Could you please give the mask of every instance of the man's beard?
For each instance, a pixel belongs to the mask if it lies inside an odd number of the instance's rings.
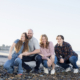
[[[31,36],[29,37],[27,38],[30,39],[33,37]]]

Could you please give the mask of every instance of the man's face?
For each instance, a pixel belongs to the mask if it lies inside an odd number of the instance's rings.
[[[58,44],[62,44],[63,43],[63,39],[61,37],[57,37],[57,42]]]
[[[28,38],[31,39],[33,37],[33,33],[30,29],[27,33]]]

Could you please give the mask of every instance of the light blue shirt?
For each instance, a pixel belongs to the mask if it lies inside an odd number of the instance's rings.
[[[22,53],[24,48],[24,42],[21,47],[21,48],[17,54],[15,50],[14,49],[14,53],[13,51],[12,57],[16,57]],[[18,39],[13,42],[16,44],[17,44],[19,40],[20,39]]]

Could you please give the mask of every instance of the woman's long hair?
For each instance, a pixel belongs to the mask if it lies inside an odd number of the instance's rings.
[[[25,35],[24,47],[23,52],[30,50],[29,49],[28,45],[28,41],[29,41],[26,33],[22,33]],[[16,45],[15,46],[15,50],[17,54],[20,50],[21,48],[21,47],[23,44],[22,40],[20,39]]]
[[[48,38],[46,34],[42,34],[44,35],[41,35],[40,40],[40,47],[44,48],[44,44],[42,42],[42,37],[45,37],[46,39],[46,47],[48,50],[49,43]]]

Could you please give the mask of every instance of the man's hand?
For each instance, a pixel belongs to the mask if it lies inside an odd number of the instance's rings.
[[[38,54],[41,55],[43,57],[45,56],[42,54]]]
[[[60,63],[64,63],[64,59],[62,57],[60,60]]]
[[[21,60],[23,56],[22,55],[21,53],[18,57],[19,57]]]
[[[9,55],[8,58],[10,61],[12,59],[12,55]]]
[[[32,53],[26,52],[22,53],[21,52],[20,56],[28,56]]]

